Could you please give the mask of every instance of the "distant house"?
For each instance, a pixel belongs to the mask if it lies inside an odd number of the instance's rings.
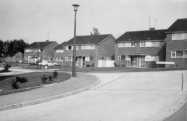
[[[165,31],[167,30],[156,30],[153,28],[149,29],[151,30],[139,31],[130,31],[125,33],[116,40],[115,53],[116,58],[115,56],[116,65],[119,66],[130,67],[141,68],[154,67],[156,62],[159,61],[164,61],[165,57],[165,43],[164,41],[166,36]]]
[[[25,49],[24,56],[24,61],[27,63],[35,63],[35,64],[39,62],[42,62],[44,60],[48,61],[52,61],[52,60],[54,56],[54,49],[57,45],[57,42],[53,41],[50,41],[46,40],[48,41],[39,42],[35,42],[33,43]]]
[[[166,61],[174,62],[175,63],[175,67],[187,67],[187,18],[183,18],[185,19],[179,19],[177,20],[168,28],[166,42],[167,42],[166,51]]]
[[[76,48],[76,65],[79,67],[87,67],[91,66],[98,67],[109,67],[114,65],[114,46],[115,38],[110,34],[105,34],[103,35],[96,35],[78,36],[76,38],[76,44],[75,42]],[[73,37],[72,39],[59,45],[55,48],[56,52],[55,53],[55,58],[56,62],[66,65],[70,65],[70,67],[72,63]]]

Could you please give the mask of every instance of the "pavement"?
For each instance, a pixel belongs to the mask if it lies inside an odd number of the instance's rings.
[[[148,72],[108,73],[89,73],[90,75],[94,75],[101,81],[98,85],[80,93],[62,98],[59,98],[51,101],[19,108],[8,110],[0,111],[0,121],[63,121],[127,121],[161,121],[174,113],[182,107],[186,101],[187,83],[187,71],[166,71],[162,72]],[[183,91],[182,89],[182,72],[184,76]]]

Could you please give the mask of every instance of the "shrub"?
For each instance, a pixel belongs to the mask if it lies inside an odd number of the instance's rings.
[[[19,83],[17,81],[13,80],[12,83],[12,88],[15,89],[19,89],[20,87]]]
[[[43,83],[47,83],[47,79],[48,79],[46,75],[44,73],[44,76],[43,74],[41,78],[42,82]]]
[[[53,81],[53,77],[50,75],[48,78],[49,81]]]
[[[16,77],[16,81],[21,83],[25,83],[28,82],[27,78],[23,77]]]
[[[58,73],[59,72],[55,71],[53,73],[53,77],[55,80],[58,76]]]
[[[5,64],[3,72],[4,71],[5,72],[9,72],[9,68],[12,66],[8,64]]]

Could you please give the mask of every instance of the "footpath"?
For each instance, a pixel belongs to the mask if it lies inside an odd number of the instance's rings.
[[[38,88],[28,91],[22,92],[6,95],[0,96],[0,111],[10,109],[36,104],[55,99],[60,98],[78,93],[89,89],[95,86],[99,83],[99,81],[95,76],[82,74],[77,74],[79,75],[75,78],[70,78],[70,79],[63,82],[56,83],[45,85],[41,86],[43,87]]]

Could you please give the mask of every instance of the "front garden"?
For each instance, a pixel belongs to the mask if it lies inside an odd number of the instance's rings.
[[[8,94],[17,92],[29,90],[40,87],[43,85],[54,83],[61,82],[65,81],[70,78],[70,74],[66,74],[68,73],[53,71],[55,72],[35,72],[23,74],[7,76],[0,76],[0,95]]]

